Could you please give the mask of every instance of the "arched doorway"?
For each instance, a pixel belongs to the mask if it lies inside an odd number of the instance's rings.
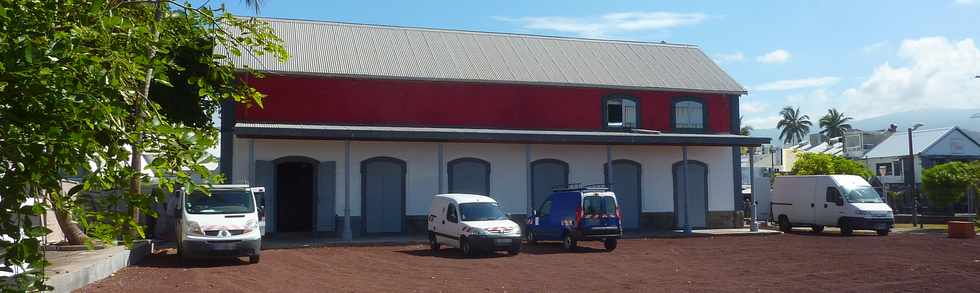
[[[315,206],[314,197],[316,186],[316,169],[314,163],[301,159],[289,159],[280,161],[276,165],[276,199],[276,232],[313,232]]]
[[[449,193],[461,193],[485,195],[490,195],[490,177],[491,165],[487,161],[475,158],[461,158],[450,161],[447,165]]]
[[[537,209],[551,193],[555,186],[564,185],[568,184],[569,167],[567,163],[563,161],[555,159],[540,159],[531,163],[532,199],[532,209]]]
[[[682,188],[683,184],[683,179],[682,175],[684,171],[683,161],[673,164],[674,197],[675,227],[684,227],[685,213],[689,213],[687,219],[691,227],[696,228],[707,228],[708,194],[708,165],[699,161],[688,160],[687,187],[687,197],[685,198]],[[686,211],[684,205],[685,199],[688,205]]]
[[[361,162],[362,198],[362,219],[364,232],[368,234],[391,233],[399,233],[403,232],[405,212],[406,163],[398,159],[387,157],[375,157]]]
[[[608,164],[605,164],[604,168],[608,183],[612,183],[612,191],[616,194],[622,215],[622,223],[624,229],[636,229],[640,228],[640,217],[642,206],[642,195],[641,184],[642,168],[640,163],[630,160],[621,159],[612,161],[613,167],[612,174],[613,180],[608,180]]]

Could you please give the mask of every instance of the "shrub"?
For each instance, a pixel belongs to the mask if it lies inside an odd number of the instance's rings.
[[[841,156],[836,156],[827,154],[811,153],[800,153],[790,173],[794,175],[835,175],[839,174],[860,176],[866,179],[872,177],[873,173],[864,166]]]

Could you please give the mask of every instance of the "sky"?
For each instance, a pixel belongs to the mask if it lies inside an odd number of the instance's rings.
[[[750,92],[740,100],[743,123],[757,129],[774,128],[781,108],[787,106],[798,107],[815,122],[832,107],[858,120],[888,114],[937,108],[980,109],[980,60],[980,0],[880,1],[603,1],[375,1],[287,1],[265,0],[260,9],[259,16],[406,26],[641,41],[662,41],[697,45]],[[255,11],[236,0],[224,1],[233,14],[254,15]]]

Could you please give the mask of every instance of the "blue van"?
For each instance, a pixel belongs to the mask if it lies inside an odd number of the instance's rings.
[[[533,211],[527,222],[526,233],[528,244],[534,244],[538,241],[549,240],[557,240],[562,241],[562,248],[571,251],[576,250],[578,241],[603,241],[607,252],[616,249],[618,239],[622,237],[622,231],[621,212],[615,194],[604,185],[589,185],[582,188],[570,188],[554,190],[538,209]]]

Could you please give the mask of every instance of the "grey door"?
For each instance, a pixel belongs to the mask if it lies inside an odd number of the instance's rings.
[[[404,215],[405,184],[406,166],[404,162],[393,158],[381,157],[363,161],[361,166],[362,184],[362,216],[365,233],[399,233],[403,231]]]
[[[707,175],[708,169],[706,164],[698,161],[688,161],[687,188],[687,193],[686,200],[687,204],[686,211],[684,206],[685,196],[682,189],[683,181],[683,162],[678,162],[673,165],[675,214],[675,222],[677,227],[684,227],[685,213],[689,213],[687,220],[692,227],[699,228],[705,228],[707,220]]]
[[[485,195],[490,195],[490,163],[483,160],[472,158],[461,158],[449,162],[447,170],[448,172],[449,193],[463,193]]]
[[[555,186],[568,184],[568,172],[569,174],[568,164],[562,161],[553,159],[544,159],[531,162],[532,200],[533,208],[537,209],[550,194]]]
[[[639,229],[639,219],[642,205],[641,200],[641,165],[637,162],[629,160],[615,160],[613,163],[613,170],[612,190],[616,195],[622,214],[622,223],[624,229]],[[609,176],[607,171],[606,176]]]
[[[317,207],[316,218],[316,231],[335,231],[336,226],[337,214],[335,210],[335,192],[336,188],[335,181],[335,177],[336,163],[332,161],[319,162],[317,185],[317,198],[316,203]]]

